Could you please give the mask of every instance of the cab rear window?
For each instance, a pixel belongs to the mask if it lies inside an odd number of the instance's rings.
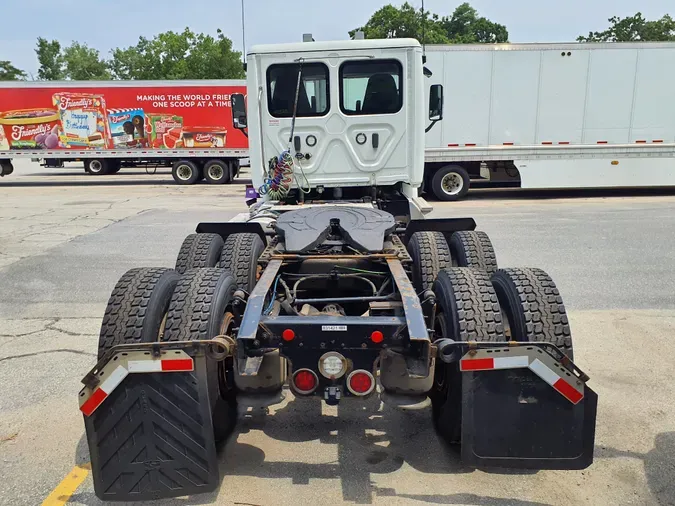
[[[396,60],[360,60],[344,62],[340,68],[340,107],[343,113],[349,115],[370,115],[393,114],[401,110],[403,103],[402,76],[402,64]]]
[[[297,110],[296,117],[302,117],[323,116],[330,111],[329,92],[329,72],[327,66],[322,63],[304,63],[301,70],[300,64],[281,64],[271,65],[267,71],[267,89],[269,114],[274,117],[281,118],[289,118],[293,116],[298,80],[300,75],[300,88],[298,93]]]

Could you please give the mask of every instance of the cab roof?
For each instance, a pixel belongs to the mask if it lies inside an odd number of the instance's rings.
[[[326,51],[376,49],[418,48],[422,46],[416,39],[406,38],[401,39],[374,39],[308,42],[254,45],[248,52],[247,55],[260,54],[287,53]]]

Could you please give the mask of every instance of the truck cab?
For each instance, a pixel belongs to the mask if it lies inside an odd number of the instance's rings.
[[[248,127],[253,185],[262,194],[270,181],[270,160],[287,151],[294,160],[292,187],[296,196],[326,193],[325,198],[368,193],[375,187],[416,200],[424,175],[424,135],[426,116],[422,47],[413,39],[393,40],[355,40],[332,42],[313,42],[254,46],[248,54],[248,79],[247,116],[242,101],[233,100],[234,122]],[[437,95],[429,109],[438,110],[442,107]]]

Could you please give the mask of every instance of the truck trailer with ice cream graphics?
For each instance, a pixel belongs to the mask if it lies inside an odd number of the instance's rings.
[[[45,166],[62,167],[64,162],[82,160],[88,174],[101,175],[116,173],[124,165],[172,166],[174,180],[180,184],[192,184],[202,179],[215,184],[227,183],[237,174],[240,159],[248,157],[248,144],[245,129],[232,129],[231,95],[246,91],[243,81],[207,81],[22,82],[0,83],[0,172],[5,176],[13,171],[12,160],[18,158],[39,159]]]

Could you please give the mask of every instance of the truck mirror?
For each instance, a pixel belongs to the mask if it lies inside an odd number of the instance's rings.
[[[238,93],[231,96],[232,107],[233,123],[234,128],[239,129],[243,129],[247,127],[247,115],[245,99],[244,95]]]
[[[431,85],[430,91],[429,106],[429,119],[434,122],[439,121],[443,119],[443,107],[444,103],[443,92],[443,86],[439,84]]]

